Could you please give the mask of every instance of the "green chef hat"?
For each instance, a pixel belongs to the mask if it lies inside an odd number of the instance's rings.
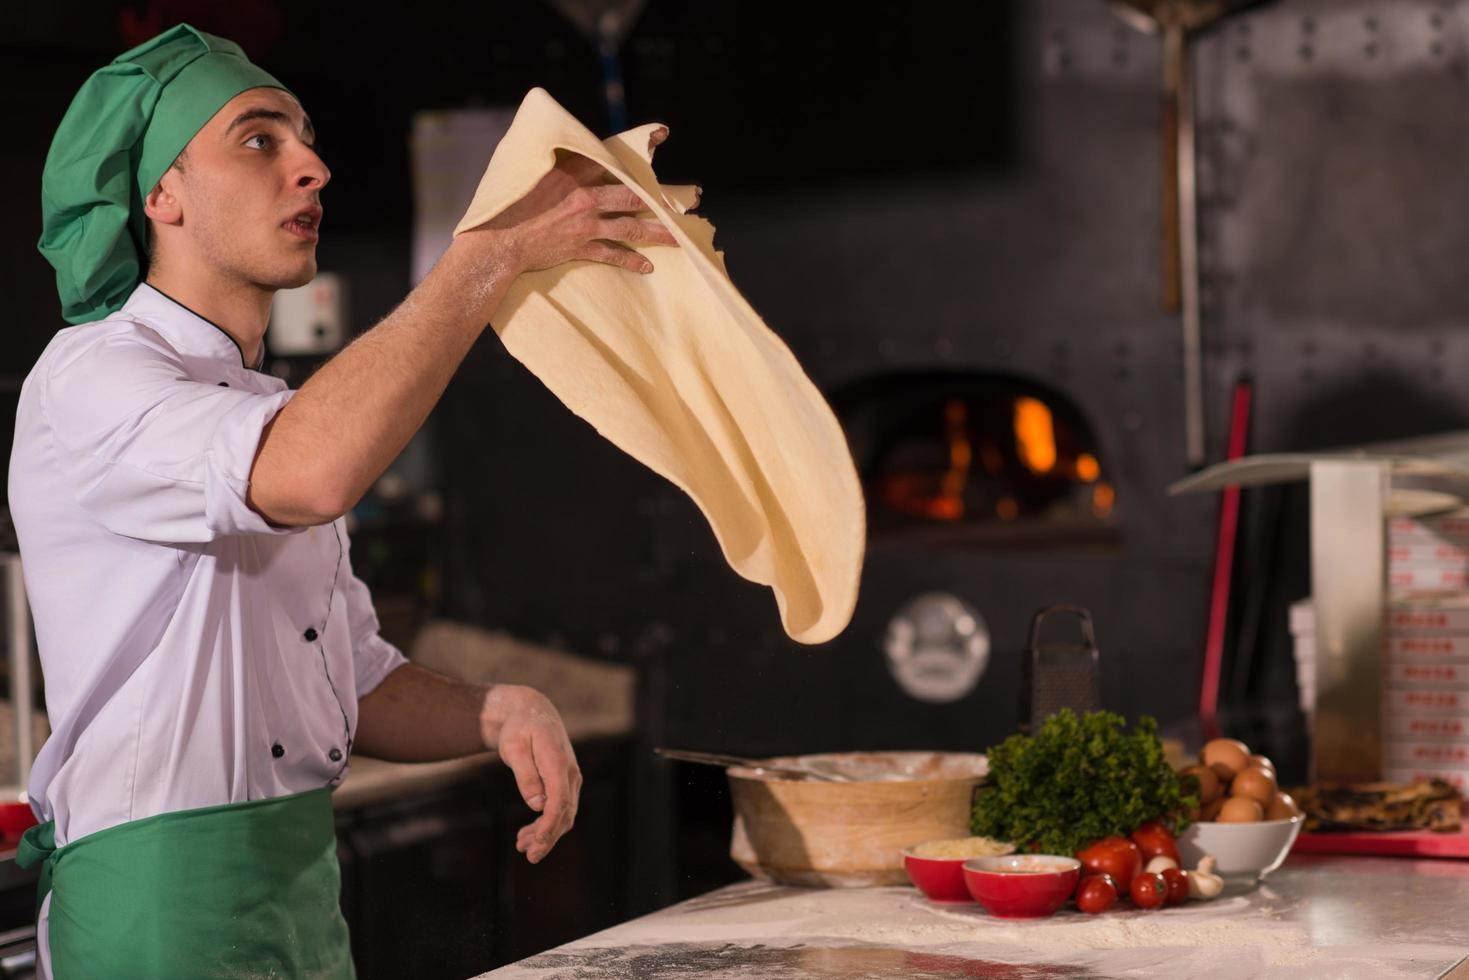
[[[248,60],[236,44],[181,24],[123,54],[89,77],[73,100],[53,139],[42,177],[42,232],[38,249],[55,268],[64,319],[73,325],[103,318],[120,308],[141,280],[146,226],[142,201],[192,138],[230,99],[250,88],[285,86]]]

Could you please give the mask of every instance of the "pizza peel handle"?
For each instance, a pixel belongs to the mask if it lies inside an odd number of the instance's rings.
[[[1021,713],[1022,723],[1028,731],[1035,731],[1046,718],[1063,708],[1068,708],[1079,715],[1100,709],[1099,653],[1091,616],[1086,609],[1071,605],[1052,605],[1037,611],[1032,620],[1029,642],[1025,655]],[[1074,616],[1080,623],[1081,643],[1042,643],[1041,632],[1045,620],[1063,614]]]

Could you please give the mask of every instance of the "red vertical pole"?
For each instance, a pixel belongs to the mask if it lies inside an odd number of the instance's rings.
[[[1223,492],[1217,540],[1210,608],[1201,685],[1199,714],[1204,737],[1211,740],[1219,735],[1217,715],[1220,680],[1228,615],[1232,569],[1237,536],[1240,494],[1239,486],[1229,486]],[[1245,454],[1252,391],[1250,381],[1241,380],[1234,386],[1226,458],[1234,461]]]

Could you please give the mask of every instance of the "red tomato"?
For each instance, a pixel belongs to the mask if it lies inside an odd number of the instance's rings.
[[[1077,890],[1076,900],[1079,910],[1088,914],[1098,914],[1112,908],[1117,903],[1118,893],[1114,880],[1107,874],[1089,874],[1082,878]]]
[[[1148,909],[1155,908],[1163,904],[1167,895],[1168,887],[1163,877],[1155,872],[1144,872],[1133,879],[1130,889],[1130,895],[1133,901],[1139,908]]]
[[[1141,851],[1144,865],[1156,856],[1166,856],[1181,866],[1182,862],[1172,834],[1160,821],[1153,820],[1140,825],[1132,834],[1131,838]]]
[[[1166,904],[1177,904],[1185,902],[1189,896],[1188,880],[1185,873],[1175,868],[1163,869],[1161,874],[1167,886]]]
[[[1115,836],[1098,840],[1076,855],[1082,864],[1084,872],[1105,873],[1113,878],[1120,893],[1126,893],[1136,875],[1141,872],[1143,863],[1141,853],[1136,845],[1126,837]]]

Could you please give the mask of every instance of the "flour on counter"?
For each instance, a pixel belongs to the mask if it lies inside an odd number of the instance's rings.
[[[1154,911],[1116,910],[1094,916],[1066,910],[1047,920],[1002,920],[962,906],[952,911],[930,906],[931,914],[970,925],[964,942],[1035,947],[1055,952],[1095,949],[1178,947],[1299,947],[1309,945],[1309,937],[1302,927],[1263,921],[1244,897]]]
[[[1156,911],[1118,910],[1092,917],[1068,909],[1047,920],[998,920],[974,905],[935,906],[907,887],[819,891],[753,884],[720,894],[716,900],[695,900],[649,920],[635,921],[617,929],[623,942],[665,942],[697,938],[730,941],[800,937],[856,940],[910,947],[927,947],[959,944],[1054,952],[1078,952],[1097,949],[1201,947],[1303,947],[1311,945],[1305,929],[1264,915],[1243,895]]]

